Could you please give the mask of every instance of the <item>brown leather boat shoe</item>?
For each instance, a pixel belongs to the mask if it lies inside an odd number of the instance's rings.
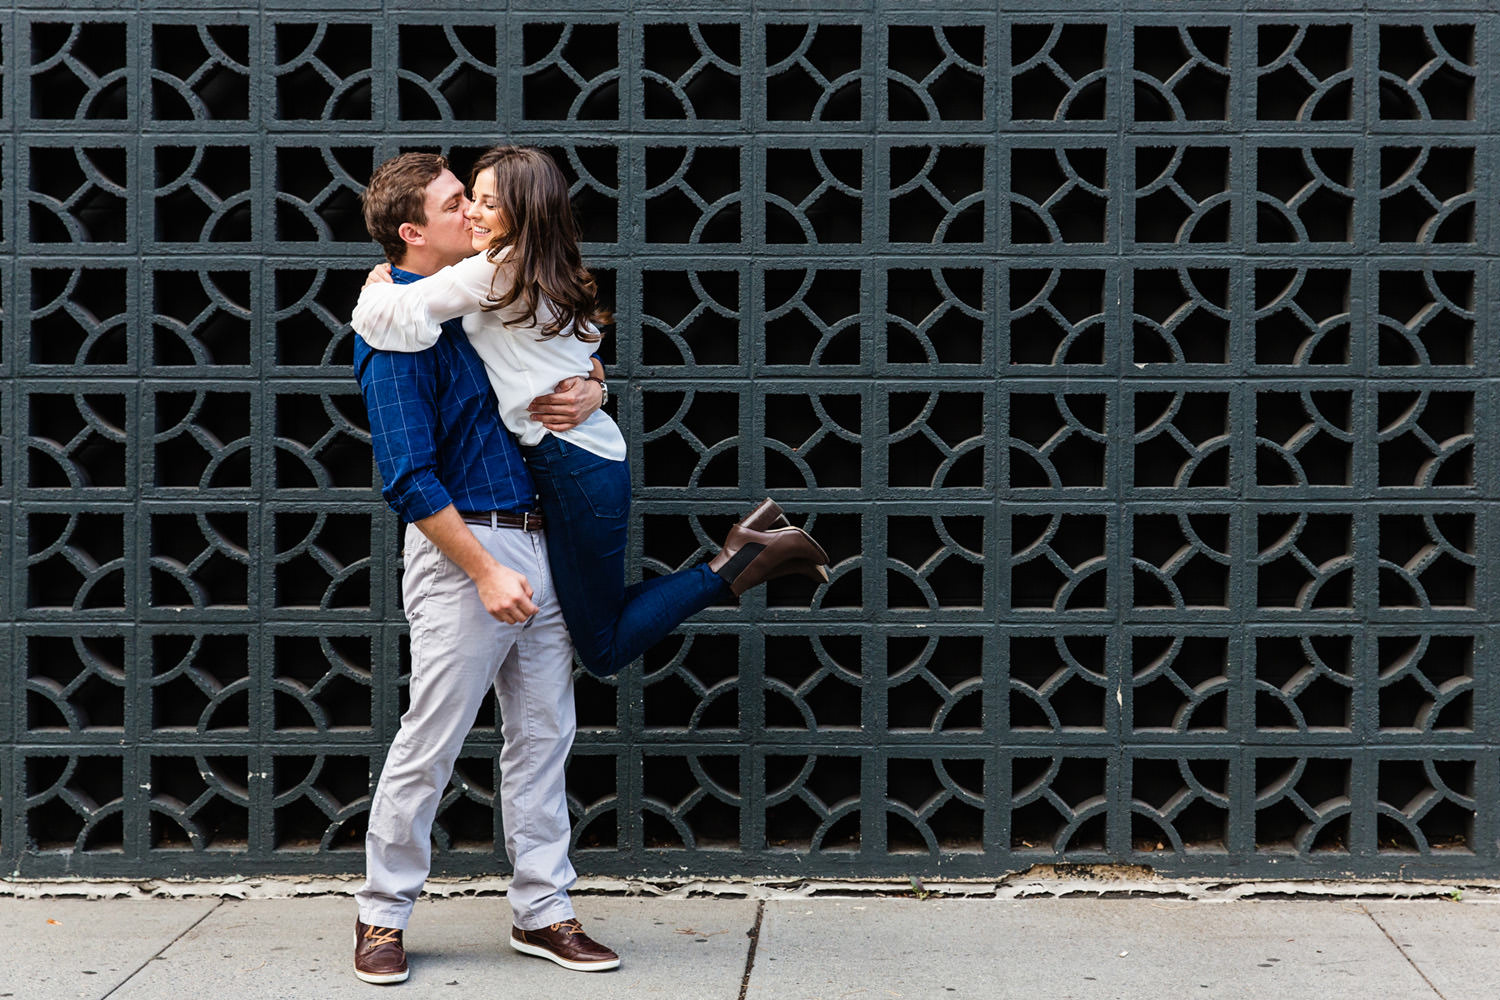
[[[620,966],[620,958],[614,951],[592,940],[582,929],[578,919],[569,919],[543,928],[527,931],[513,925],[510,943],[512,948],[522,953],[545,958],[569,970],[591,972],[612,970]]]
[[[406,981],[409,971],[403,943],[403,930],[366,925],[356,919],[355,975],[360,979],[371,984],[392,984]]]

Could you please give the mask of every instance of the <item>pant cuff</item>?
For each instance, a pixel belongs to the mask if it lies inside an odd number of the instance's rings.
[[[534,915],[524,920],[517,918],[515,922],[516,926],[525,931],[533,931],[560,922],[575,918],[575,913],[570,902],[565,900],[549,906],[538,915]]]
[[[369,909],[359,907],[359,920],[366,925],[402,930],[406,929],[410,915],[410,910],[400,911],[376,909]]]

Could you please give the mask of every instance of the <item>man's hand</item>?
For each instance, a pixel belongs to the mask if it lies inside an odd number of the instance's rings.
[[[487,572],[474,579],[486,611],[501,622],[521,624],[537,612],[537,607],[531,600],[532,590],[525,576],[503,565],[497,563]]]
[[[581,423],[599,409],[603,391],[598,383],[581,376],[574,376],[561,380],[552,394],[537,397],[528,406],[531,420],[542,423],[548,430],[553,432],[569,430]]]
[[[438,512],[413,524],[449,559],[458,565],[476,586],[487,613],[502,622],[518,624],[530,618],[538,609],[531,599],[533,591],[523,574],[500,563],[485,549],[451,503]]]
[[[391,274],[391,265],[388,263],[382,263],[370,271],[363,286],[381,283],[393,283],[393,278]]]

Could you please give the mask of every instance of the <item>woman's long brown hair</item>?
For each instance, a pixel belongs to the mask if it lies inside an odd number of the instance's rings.
[[[504,310],[519,301],[524,309],[523,321],[536,327],[538,307],[544,295],[555,313],[541,328],[542,340],[564,333],[591,343],[600,340],[602,335],[588,332],[587,324],[602,326],[614,322],[611,313],[598,305],[596,281],[582,263],[579,245],[580,232],[572,211],[567,181],[552,157],[535,147],[497,146],[480,155],[470,173],[470,189],[481,172],[494,169],[497,206],[503,215],[504,229],[493,234],[486,256],[499,267],[506,267],[513,279],[506,291],[495,295],[493,278],[484,311]],[[506,246],[512,248],[504,262],[495,259]]]

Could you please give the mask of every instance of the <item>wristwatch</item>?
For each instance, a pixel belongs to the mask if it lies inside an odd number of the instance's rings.
[[[601,388],[601,394],[600,407],[602,408],[608,403],[609,397],[609,389],[607,383],[603,379],[590,375],[587,380],[596,382]]]

